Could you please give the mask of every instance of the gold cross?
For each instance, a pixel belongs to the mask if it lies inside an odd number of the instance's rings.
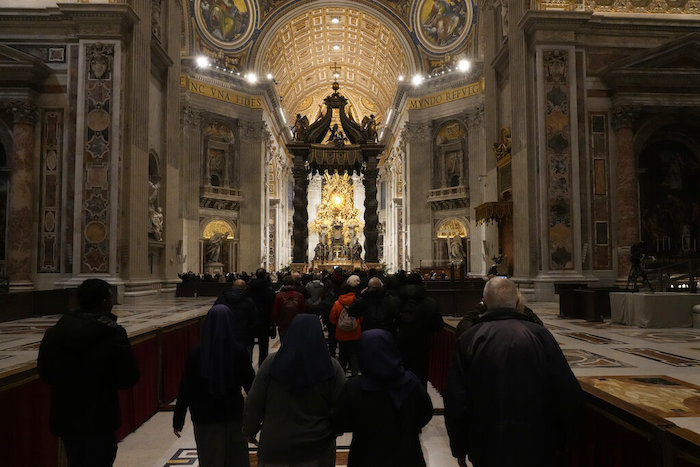
[[[339,75],[338,71],[342,68],[337,66],[337,62],[334,62],[334,65],[330,67],[329,67],[333,72],[335,78],[335,75]]]

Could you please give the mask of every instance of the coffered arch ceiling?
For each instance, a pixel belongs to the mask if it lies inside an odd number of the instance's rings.
[[[251,66],[259,73],[272,73],[276,82],[282,108],[288,120],[298,113],[308,116],[313,122],[317,115],[325,97],[331,93],[334,71],[330,68],[336,63],[338,67],[340,92],[349,99],[353,116],[360,119],[365,115],[374,114],[382,121],[391,104],[399,84],[399,75],[407,76],[414,72],[417,54],[413,45],[388,18],[378,11],[358,8],[358,4],[336,2],[320,6],[316,3],[297,8],[267,27],[265,32],[251,56]]]

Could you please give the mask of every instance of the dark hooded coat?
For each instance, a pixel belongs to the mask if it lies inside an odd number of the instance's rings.
[[[363,332],[359,342],[358,353],[362,376],[348,380],[337,401],[334,413],[334,426],[338,432],[353,432],[348,467],[426,467],[419,439],[420,430],[431,420],[433,408],[430,398],[420,381],[412,372],[405,370],[401,362],[401,357],[388,330],[375,329]]]
[[[37,366],[40,377],[51,386],[50,428],[53,433],[60,436],[67,435],[103,434],[114,432],[121,425],[121,419],[117,391],[131,387],[139,380],[139,370],[124,328],[116,323],[116,316],[110,313],[71,312],[63,315],[56,325],[47,330],[41,343],[38,356]]]
[[[581,389],[555,339],[547,329],[530,321],[528,317],[511,308],[488,311],[479,321],[459,338],[445,394],[445,420],[453,455],[458,458],[467,455],[475,467],[554,467],[562,464],[558,462],[559,451],[567,446],[577,422],[577,414],[581,405]]]

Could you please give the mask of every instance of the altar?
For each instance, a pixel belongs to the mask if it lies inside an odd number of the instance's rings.
[[[372,116],[364,118],[361,126],[346,112],[347,98],[340,94],[338,81],[334,81],[332,87],[334,92],[323,100],[327,109],[310,125],[308,118],[297,115],[293,133],[293,141],[287,144],[287,148],[294,158],[292,173],[294,177],[292,241],[292,268],[303,271],[310,266],[316,269],[331,269],[337,267],[352,269],[366,264],[379,265],[377,195],[377,182],[379,157],[385,148],[377,142],[376,123]],[[321,175],[321,199],[314,218],[309,216],[309,181],[313,178],[318,179]],[[362,213],[356,208],[354,192],[356,186],[362,187],[364,192],[364,208]]]
[[[700,294],[669,292],[643,293],[617,292],[610,293],[611,321],[617,323],[648,328],[693,327],[693,322],[692,306],[700,304]]]
[[[354,260],[344,261],[329,261],[313,260],[312,265],[313,271],[320,271],[324,270],[331,271],[336,268],[341,268],[345,271],[351,271],[362,268],[363,264],[364,264],[362,260],[352,261]]]

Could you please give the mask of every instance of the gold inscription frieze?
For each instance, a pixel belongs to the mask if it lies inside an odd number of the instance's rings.
[[[225,102],[253,109],[258,109],[263,108],[263,98],[259,96],[250,95],[238,93],[222,87],[216,86],[197,80],[191,79],[185,75],[181,75],[181,81],[180,86],[195,94]]]
[[[423,109],[456,101],[458,100],[475,96],[482,92],[484,88],[484,82],[482,78],[480,81],[456,88],[420,97],[412,98],[409,99],[408,106],[409,110],[414,110]]]

